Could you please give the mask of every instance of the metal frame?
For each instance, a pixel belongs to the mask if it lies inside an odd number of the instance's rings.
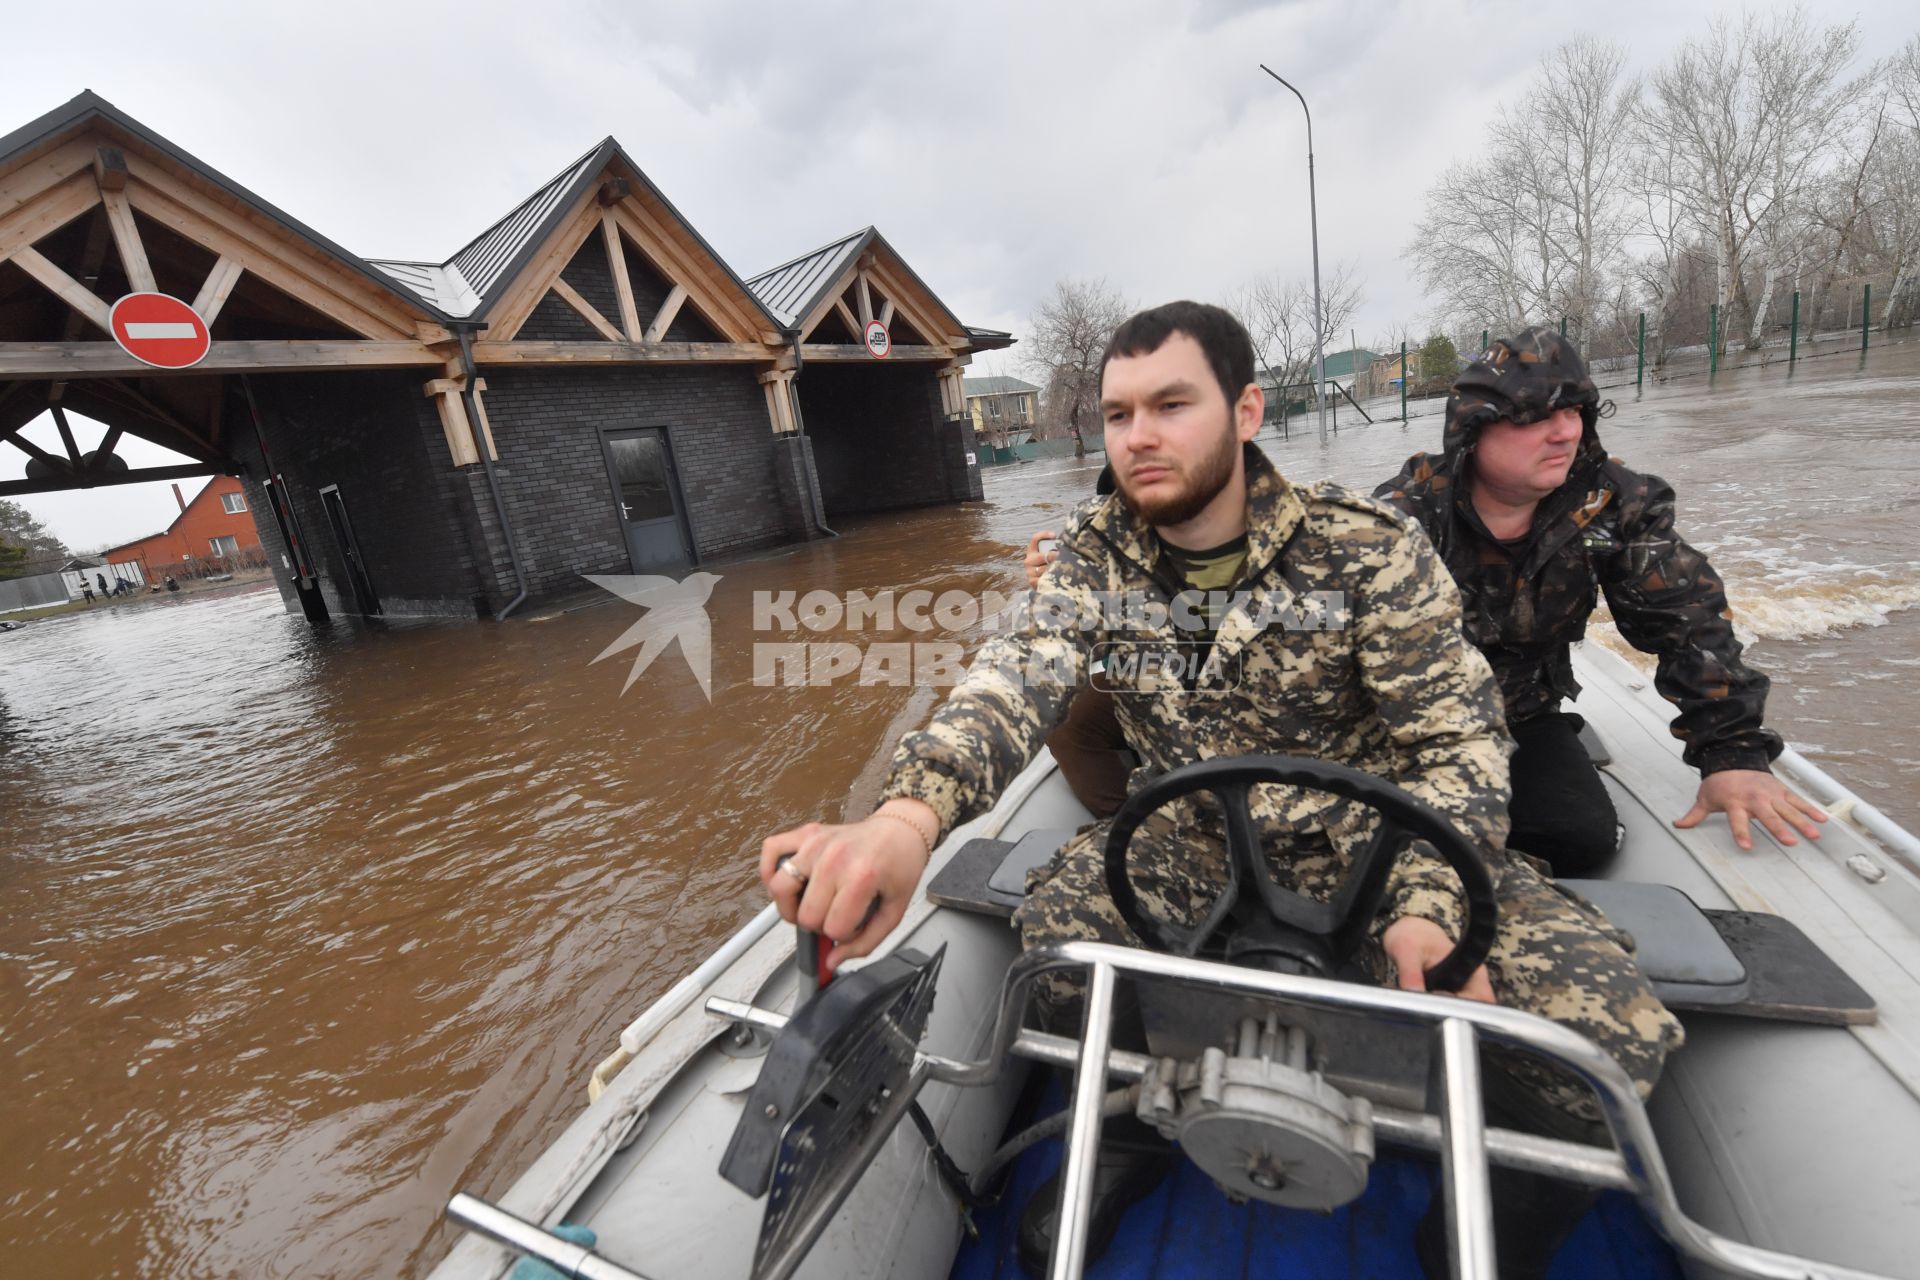
[[[1449,1250],[1454,1274],[1462,1280],[1488,1280],[1496,1275],[1488,1162],[1633,1194],[1664,1238],[1684,1256],[1729,1274],[1764,1280],[1892,1280],[1874,1273],[1805,1259],[1727,1239],[1691,1219],[1680,1206],[1644,1106],[1627,1074],[1596,1044],[1566,1027],[1526,1012],[1473,1001],[1258,970],[1094,942],[1067,942],[1026,951],[1010,965],[987,1055],[974,1062],[920,1053],[911,1082],[889,1103],[900,1112],[924,1083],[983,1084],[997,1079],[1013,1056],[1077,1069],[1064,1161],[1062,1223],[1049,1273],[1052,1280],[1078,1280],[1083,1266],[1104,1095],[1111,1077],[1138,1081],[1155,1065],[1145,1054],[1111,1049],[1113,998],[1118,976],[1156,979],[1272,998],[1297,1005],[1337,1009],[1433,1030],[1439,1051],[1435,1065],[1436,1116],[1374,1104],[1374,1131],[1389,1142],[1439,1153],[1449,1209]],[[1547,1057],[1591,1087],[1615,1143],[1612,1151],[1484,1125],[1478,1052],[1482,1039]],[[476,1231],[587,1280],[646,1279],[472,1197],[460,1195],[448,1207],[449,1216]],[[1088,990],[1083,1038],[1079,1041],[1022,1028],[1036,980],[1058,971],[1085,971]],[[717,1017],[776,1032],[787,1024],[786,1016],[717,996],[704,1007]],[[794,1267],[858,1177],[838,1188],[789,1263]]]

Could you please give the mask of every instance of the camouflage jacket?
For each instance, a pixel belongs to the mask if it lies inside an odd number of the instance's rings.
[[[1600,592],[1604,592],[1615,624],[1629,643],[1658,657],[1656,688],[1680,709],[1671,732],[1685,743],[1684,759],[1705,774],[1728,769],[1765,769],[1783,745],[1762,723],[1768,678],[1743,663],[1722,582],[1702,554],[1674,531],[1674,490],[1663,479],[1638,474],[1605,453],[1590,419],[1568,480],[1540,504],[1530,536],[1513,549],[1494,539],[1472,506],[1466,483],[1474,425],[1461,426],[1451,405],[1442,455],[1418,454],[1374,493],[1411,514],[1426,530],[1463,593],[1467,636],[1486,654],[1499,678],[1508,720],[1514,725],[1552,710],[1579,692],[1568,647],[1582,638]]]
[[[1293,487],[1252,447],[1248,446],[1249,560],[1211,649],[1213,667],[1189,687],[1163,672],[1114,661],[1115,651],[1164,649],[1184,634],[1169,603],[1180,586],[1160,563],[1157,536],[1112,496],[1079,507],[1017,627],[991,638],[927,728],[902,740],[883,794],[928,802],[945,830],[985,809],[1037,752],[1100,652],[1123,730],[1149,770],[1164,771],[1205,759],[1252,753],[1294,754],[1341,762],[1396,782],[1452,819],[1486,854],[1497,881],[1507,826],[1509,739],[1487,663],[1462,637],[1458,592],[1423,536],[1387,506],[1331,484]],[[1324,897],[1374,828],[1370,811],[1321,793],[1266,786],[1255,792],[1255,818],[1277,871],[1299,891]],[[1458,936],[1463,906],[1456,875],[1421,841],[1397,862],[1379,920],[1418,914]],[[1183,801],[1175,821],[1200,836],[1221,836],[1215,807]],[[1114,600],[1158,602],[1161,616],[1112,617]]]

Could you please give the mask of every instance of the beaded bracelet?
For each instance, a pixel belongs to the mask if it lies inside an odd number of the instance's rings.
[[[907,826],[920,838],[927,854],[930,858],[933,848],[933,840],[916,822],[897,812],[881,809],[875,811],[871,816],[893,820]]]

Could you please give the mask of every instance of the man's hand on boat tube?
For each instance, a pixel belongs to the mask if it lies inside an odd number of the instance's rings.
[[[1821,837],[1816,824],[1828,821],[1825,812],[1787,787],[1776,775],[1764,770],[1728,769],[1704,776],[1692,808],[1672,825],[1684,829],[1696,827],[1712,813],[1725,812],[1736,843],[1744,851],[1754,848],[1750,823],[1757,820],[1782,846],[1797,845],[1795,829],[1812,841]]]
[[[1402,916],[1388,927],[1382,938],[1383,949],[1395,965],[1399,989],[1413,991],[1426,991],[1425,972],[1447,957],[1454,949],[1454,942],[1438,924],[1418,916]],[[1477,968],[1455,995],[1492,1004],[1496,1002],[1485,964]]]
[[[916,799],[890,799],[867,820],[846,826],[812,822],[764,840],[759,863],[760,876],[784,920],[828,937],[835,944],[825,960],[830,973],[845,961],[870,954],[900,922],[930,857],[929,832],[938,833],[939,820],[931,808]]]
[[[1057,533],[1050,530],[1040,530],[1032,536],[1027,546],[1023,562],[1027,584],[1030,589],[1035,587],[1048,565],[1058,559],[1058,551],[1042,547],[1043,543],[1057,540]]]

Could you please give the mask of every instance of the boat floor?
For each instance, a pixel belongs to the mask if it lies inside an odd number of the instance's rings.
[[[1438,1176],[1438,1164],[1392,1153],[1374,1163],[1366,1192],[1352,1204],[1327,1214],[1281,1208],[1256,1201],[1234,1206],[1205,1173],[1188,1160],[1125,1217],[1106,1256],[1083,1272],[1088,1280],[1424,1280],[1410,1240],[1412,1227],[1426,1211]],[[1680,1280],[1678,1260],[1629,1196],[1609,1191],[1579,1225],[1552,1265],[1548,1280]],[[1056,1139],[1031,1148],[1018,1162],[1000,1203],[974,1218],[980,1235],[959,1250],[950,1280],[1025,1280],[1016,1252],[1019,1220],[1029,1197],[1060,1167],[1062,1144]],[[1056,1088],[1047,1110],[1065,1102]]]

